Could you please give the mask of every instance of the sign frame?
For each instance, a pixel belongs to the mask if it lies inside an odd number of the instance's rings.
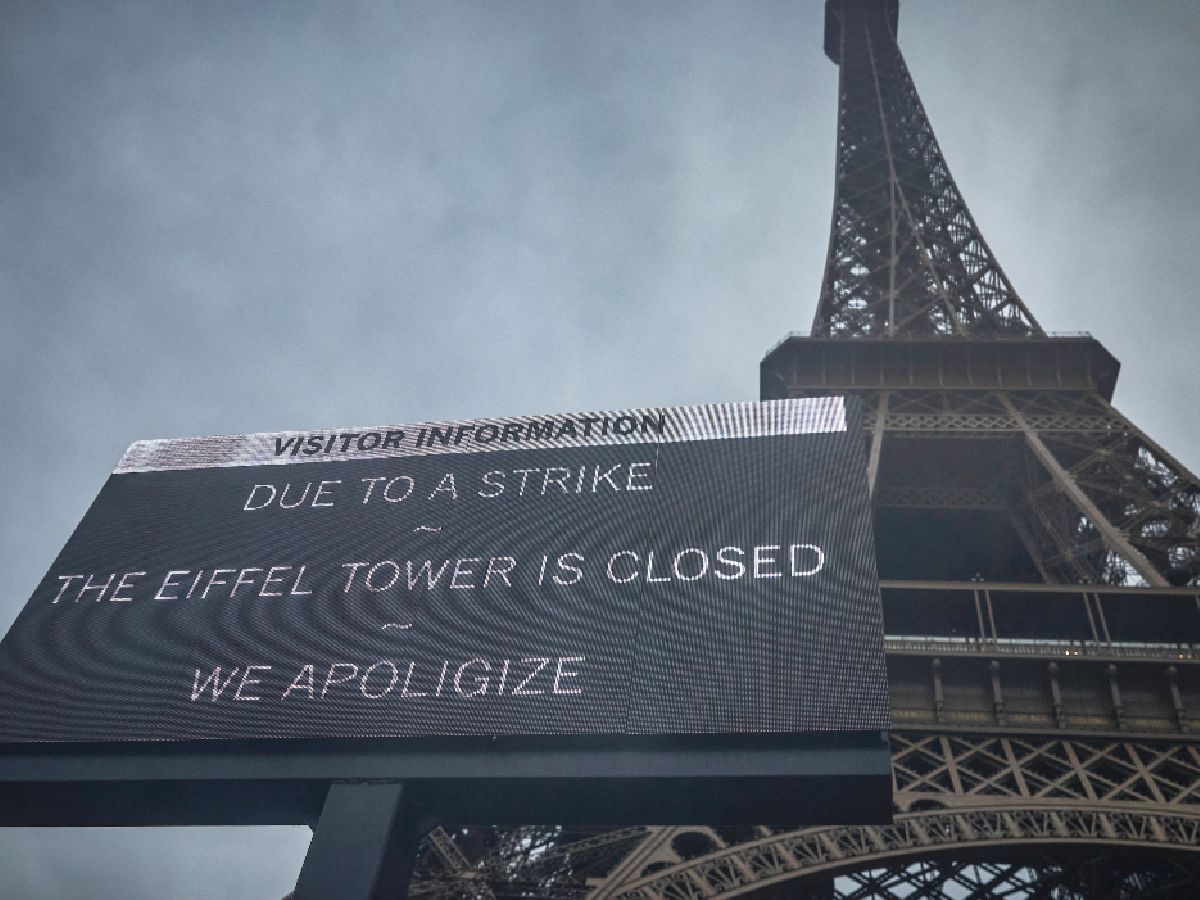
[[[681,825],[697,822],[794,826],[891,822],[891,757],[886,729],[870,727],[832,732],[478,736],[44,742],[0,743],[0,826],[99,826],[307,824],[316,832],[295,898],[328,897],[331,885],[345,898],[365,898],[406,885],[417,840],[433,823],[504,824],[557,821],[578,825]],[[858,437],[859,403],[853,398],[819,398],[842,402],[842,422],[866,491],[865,455]],[[168,442],[138,442],[128,452],[117,471],[152,471]],[[191,450],[204,456],[217,443],[236,461],[208,465],[238,465],[238,453],[259,452],[240,437],[191,441]],[[764,404],[726,404],[736,417],[740,410],[799,402],[778,401]]]
[[[769,742],[690,736],[669,742],[630,739],[614,742],[509,739],[421,742],[386,739],[323,741],[180,742],[155,744],[0,745],[0,826],[119,826],[308,825],[314,833],[294,894],[295,900],[360,899],[405,895],[421,837],[437,823],[488,824],[568,823],[576,826],[683,825],[697,822],[789,826],[891,823],[891,759],[886,732],[837,736],[782,735]]]

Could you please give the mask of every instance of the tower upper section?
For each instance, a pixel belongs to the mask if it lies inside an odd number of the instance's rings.
[[[829,251],[812,333],[814,337],[915,337],[920,336],[1039,337],[1045,334],[1012,286],[980,232],[952,177],[896,41],[898,0],[826,0],[825,51],[840,68],[836,184]]]

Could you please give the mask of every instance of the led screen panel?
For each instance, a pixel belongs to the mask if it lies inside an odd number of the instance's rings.
[[[879,597],[861,441],[854,407],[837,397],[274,434],[138,442],[129,449],[0,646],[0,742],[531,735],[641,735],[863,732],[890,728]]]

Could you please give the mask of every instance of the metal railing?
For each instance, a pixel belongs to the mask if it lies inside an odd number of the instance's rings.
[[[1113,658],[1192,661],[1200,660],[1200,647],[1188,644],[1117,642],[1109,643],[1088,641],[1041,639],[1012,639],[1006,638],[990,640],[947,636],[889,636],[884,639],[885,651],[897,653],[990,655],[1109,659]]]
[[[1047,331],[1043,335],[1019,334],[996,334],[983,337],[975,335],[948,334],[928,335],[903,334],[891,335],[858,336],[838,338],[849,342],[853,341],[874,340],[897,342],[934,340],[941,341],[985,341],[998,340],[1015,342],[1020,341],[1055,339],[1094,339],[1093,333],[1086,331]],[[814,336],[808,332],[793,331],[788,333],[767,351],[768,356],[793,338],[809,338]]]

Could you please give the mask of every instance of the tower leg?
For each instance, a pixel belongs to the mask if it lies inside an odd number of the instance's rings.
[[[335,782],[330,787],[294,892],[294,900],[380,900],[406,897],[421,834],[415,813],[405,801],[402,783],[357,783]]]

